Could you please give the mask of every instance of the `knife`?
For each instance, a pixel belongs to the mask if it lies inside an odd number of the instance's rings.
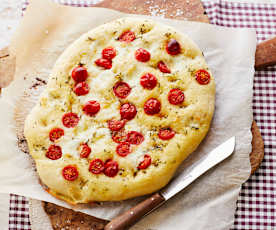
[[[184,177],[177,177],[170,182],[166,187],[127,211],[118,216],[113,219],[105,226],[104,230],[122,230],[128,228],[139,220],[144,216],[148,214],[155,209],[159,207],[172,197],[185,188],[200,176],[208,170],[222,161],[228,157],[233,153],[235,146],[235,135],[225,142],[217,147],[213,150],[201,161]]]

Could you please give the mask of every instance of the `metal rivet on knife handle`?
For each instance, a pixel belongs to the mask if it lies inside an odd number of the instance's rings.
[[[165,198],[161,195],[158,193],[153,194],[153,195],[137,205],[125,212],[117,217],[113,219],[105,226],[104,230],[124,230],[126,229],[135,223],[145,215],[162,204],[165,200]]]

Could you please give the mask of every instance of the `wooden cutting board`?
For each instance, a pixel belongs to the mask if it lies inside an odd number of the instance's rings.
[[[109,8],[128,13],[157,16],[168,18],[195,21],[209,23],[208,17],[204,12],[204,8],[199,0],[120,0],[106,0],[94,6]],[[102,229],[107,222],[103,220],[77,212],[46,202],[41,202],[45,212],[48,216],[54,230],[59,230],[63,229],[74,230],[76,229],[81,230],[95,229],[96,230]],[[6,86],[12,80],[15,68],[15,57],[13,57],[9,54],[8,49],[0,50],[0,88]],[[252,126],[253,140],[252,142],[253,150],[250,157],[252,168],[252,174],[257,169],[263,158],[264,152],[263,141],[255,121]],[[259,50],[257,53],[260,61],[256,62],[261,66],[266,66],[266,57],[264,56],[270,53]],[[37,224],[41,221],[30,221],[34,223],[32,227],[33,230],[42,230],[41,225]],[[35,215],[34,210],[31,205],[30,210],[32,218],[40,218]],[[270,57],[270,64],[273,64],[274,59]],[[269,47],[269,44],[264,47]]]

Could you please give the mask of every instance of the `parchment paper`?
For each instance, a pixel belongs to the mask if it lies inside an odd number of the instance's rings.
[[[233,223],[237,197],[242,183],[249,177],[250,171],[249,154],[251,150],[252,95],[254,68],[254,58],[256,43],[256,36],[254,31],[249,29],[236,29],[224,28],[206,24],[154,18],[153,19],[175,27],[179,30],[187,34],[200,46],[215,77],[216,85],[216,110],[210,131],[198,150],[189,157],[178,171],[184,177],[195,162],[200,161],[201,157],[235,134],[237,138],[236,149],[233,156],[211,170],[183,191],[168,201],[165,205],[154,212],[135,225],[133,229],[205,229],[216,230],[229,229]],[[43,190],[39,182],[31,159],[28,154],[21,151],[18,145],[23,149],[25,144],[22,134],[24,119],[37,99],[37,97],[43,88],[43,79],[47,80],[52,67],[58,57],[66,47],[83,33],[101,24],[128,15],[114,11],[98,8],[77,8],[58,5],[46,0],[32,0],[30,5],[14,37],[11,47],[17,58],[17,65],[15,79],[8,88],[3,90],[0,102],[1,111],[0,122],[1,129],[0,138],[1,149],[0,154],[0,193],[12,193],[50,202],[84,212],[105,219],[109,219],[133,205],[143,198],[139,198],[121,202],[107,202],[93,206],[83,205],[73,207],[53,197]]]

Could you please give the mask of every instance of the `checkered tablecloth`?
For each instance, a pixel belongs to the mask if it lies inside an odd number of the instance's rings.
[[[261,131],[265,146],[265,157],[258,171],[243,185],[237,204],[237,209],[235,215],[235,222],[232,229],[239,230],[271,230],[276,229],[276,67],[271,67],[264,71],[256,71],[254,79],[254,90],[253,105],[254,117]],[[203,2],[207,14],[212,24],[229,27],[235,27],[254,28],[257,33],[257,37],[259,42],[273,36],[276,36],[276,5],[268,4],[240,3],[234,3],[218,1],[208,1],[204,0]],[[10,194],[9,230],[31,230],[30,225],[28,209],[28,202],[26,198]],[[91,6],[95,0],[57,0],[63,4],[78,6]],[[25,3],[23,9],[27,9]]]

